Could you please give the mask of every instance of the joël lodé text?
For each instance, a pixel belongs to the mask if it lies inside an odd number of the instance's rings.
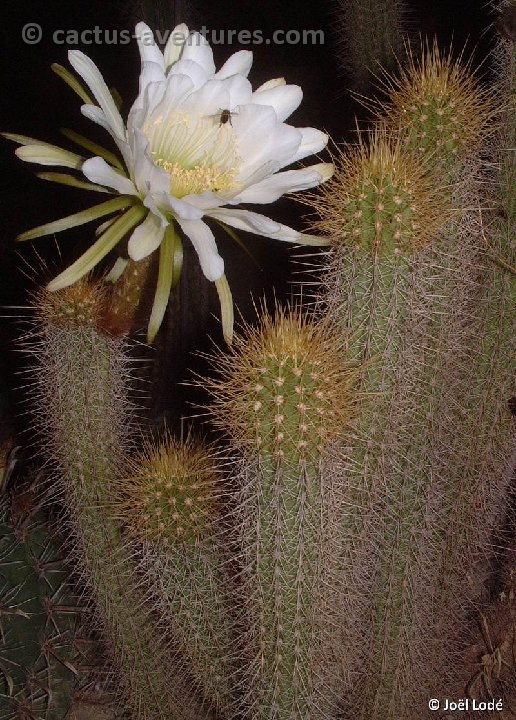
[[[445,711],[497,711],[499,712],[503,710],[503,702],[501,698],[488,700],[483,700],[468,698],[463,698],[456,700],[444,699],[444,705],[441,709]]]

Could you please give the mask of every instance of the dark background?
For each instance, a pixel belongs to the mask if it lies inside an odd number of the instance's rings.
[[[194,29],[203,25],[211,29],[262,29],[266,35],[277,29],[323,29],[325,45],[245,45],[255,53],[250,79],[255,87],[271,77],[285,76],[287,81],[303,86],[304,102],[288,122],[298,126],[314,126],[328,131],[336,143],[351,139],[355,113],[361,116],[365,113],[349,92],[351,80],[343,74],[335,57],[335,13],[338,5],[332,0],[304,3],[291,0],[234,1],[230,0],[165,3],[159,12],[152,8],[152,2],[127,3],[92,0],[86,3],[4,1],[0,10],[1,95],[0,130],[24,134],[73,149],[59,134],[59,127],[69,127],[108,145],[107,134],[80,115],[80,99],[49,69],[52,61],[68,66],[66,51],[74,46],[53,44],[52,35],[55,29],[132,29],[139,18],[164,29],[184,20]],[[1,140],[2,179],[0,186],[0,305],[5,308],[0,327],[1,358],[0,382],[6,391],[17,383],[13,376],[19,362],[12,340],[21,332],[10,306],[24,306],[33,283],[45,281],[78,256],[90,240],[94,224],[63,233],[54,240],[48,237],[24,244],[14,243],[17,233],[92,205],[100,200],[90,193],[35,179],[34,172],[41,168],[23,163],[14,156],[14,144]],[[187,246],[183,279],[171,302],[168,317],[155,349],[147,356],[159,358],[149,405],[152,416],[159,419],[165,414],[176,419],[185,411],[185,391],[169,378],[185,380],[190,366],[203,373],[206,366],[191,353],[209,348],[211,338],[221,342],[215,288],[201,277],[193,250]],[[253,260],[226,238],[218,239],[220,250],[226,261],[227,276],[243,316],[252,319],[252,299],[286,297],[292,292],[291,250],[282,243],[253,236],[244,236]],[[409,3],[411,32],[437,37],[445,47],[453,40],[454,47],[474,54],[477,62],[486,57],[493,32],[486,29],[493,20],[486,2],[419,1]],[[139,57],[135,41],[125,45],[93,44],[79,47],[97,63],[109,85],[116,87],[125,102],[121,113],[127,113],[137,91]],[[305,209],[293,200],[283,200],[261,210],[273,217],[301,229]],[[24,44],[21,35],[23,26],[32,21],[42,26],[43,40],[35,45]],[[240,47],[213,45],[217,66]]]

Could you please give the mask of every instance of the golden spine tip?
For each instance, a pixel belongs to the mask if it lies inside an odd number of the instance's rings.
[[[449,201],[438,179],[432,173],[428,162],[419,157],[398,138],[394,138],[381,126],[366,136],[360,136],[358,143],[338,153],[335,159],[336,170],[333,178],[320,188],[320,192],[306,200],[317,214],[312,228],[329,237],[334,248],[362,250],[372,254],[411,252],[432,242],[439,230],[454,214]]]
[[[353,413],[354,395],[352,386],[356,374],[344,365],[337,333],[328,322],[315,323],[298,311],[277,309],[275,317],[265,313],[258,327],[247,326],[242,334],[236,335],[231,352],[212,359],[219,372],[219,378],[203,382],[215,401],[211,409],[216,425],[229,433],[239,443],[256,455],[270,454],[278,460],[303,461],[313,460],[340,435]]]
[[[166,542],[193,541],[205,532],[218,513],[220,489],[218,480],[211,460],[205,448],[196,445],[191,439],[181,443],[168,434],[159,445],[147,441],[140,456],[132,461],[125,478],[122,482],[116,510],[130,534],[141,539]]]
[[[389,77],[383,82],[389,98],[380,104],[379,120],[392,133],[404,133],[414,150],[424,155],[436,155],[439,160],[451,156],[459,159],[474,150],[497,125],[493,121],[499,110],[495,92],[485,86],[476,78],[470,61],[462,62],[462,52],[456,60],[451,51],[443,52],[435,41],[431,44],[427,42],[422,48],[420,60],[409,54],[407,67],[399,67],[397,76]]]
[[[106,288],[102,283],[83,278],[75,284],[54,292],[44,289],[38,290],[34,297],[34,305],[38,317],[40,321],[72,327],[92,327],[97,328],[105,309],[107,298]]]

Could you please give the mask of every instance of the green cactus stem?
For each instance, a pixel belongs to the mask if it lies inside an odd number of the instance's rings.
[[[132,462],[127,478],[121,482],[117,511],[135,545],[135,550],[141,558],[141,572],[147,585],[153,588],[165,631],[173,636],[174,643],[190,662],[190,672],[203,696],[226,718],[233,712],[234,648],[232,637],[232,610],[229,603],[230,580],[225,566],[224,539],[219,526],[223,489],[207,450],[188,440],[181,444],[168,435],[159,445],[149,443],[142,454]]]
[[[433,654],[440,642],[429,602],[440,569],[439,544],[454,515],[446,503],[445,479],[430,464],[437,430],[441,431],[450,414],[443,400],[464,359],[467,334],[464,330],[476,266],[476,243],[455,222],[453,235],[445,225],[455,215],[426,159],[378,126],[367,147],[363,141],[341,159],[334,178],[313,203],[322,218],[316,225],[331,237],[333,249],[324,300],[331,316],[340,326],[350,358],[362,367],[359,388],[364,397],[351,440],[343,449],[342,478],[352,478],[349,502],[358,512],[343,518],[348,541],[342,552],[342,568],[346,589],[342,609],[342,640],[348,687],[344,704],[345,717],[367,720],[409,720],[423,716],[429,683],[435,682]],[[452,660],[439,670],[445,678]]]
[[[504,543],[499,531],[504,521],[516,447],[515,428],[508,401],[516,392],[514,377],[515,338],[516,278],[512,269],[516,264],[516,150],[516,55],[514,43],[502,36],[498,41],[493,57],[498,78],[498,90],[502,103],[501,121],[488,144],[488,162],[483,169],[477,196],[470,212],[477,225],[473,227],[479,251],[479,263],[471,297],[472,317],[463,374],[456,386],[456,400],[450,417],[459,431],[453,443],[450,438],[435,447],[436,465],[443,476],[447,478],[449,508],[461,508],[460,521],[447,531],[443,550],[440,592],[436,593],[436,606],[442,607],[445,596],[478,601],[485,595],[493,538]],[[500,11],[511,3],[499,3]],[[447,584],[446,579],[453,589],[453,596]]]
[[[424,157],[450,181],[455,180],[462,170],[464,159],[477,151],[496,126],[494,119],[498,111],[494,93],[479,82],[472,71],[471,62],[463,62],[461,55],[456,61],[450,52],[442,52],[434,39],[433,45],[426,43],[419,59],[409,54],[407,67],[399,66],[397,74],[387,75],[383,81],[388,96],[386,101],[380,103],[377,118],[394,136],[404,138],[410,148]]]
[[[332,652],[334,637],[332,608],[338,583],[334,562],[339,495],[331,471],[322,458],[351,413],[353,396],[351,386],[353,374],[342,366],[340,350],[330,327],[316,326],[296,313],[278,311],[275,320],[265,314],[258,329],[249,329],[235,340],[233,354],[213,359],[221,376],[207,385],[215,401],[212,409],[217,424],[230,434],[233,450],[243,452],[238,480],[242,488],[235,503],[233,545],[243,563],[243,594],[247,599],[246,616],[252,620],[246,635],[248,642],[245,674],[248,686],[244,717],[266,720],[330,718],[336,706],[335,671]]]
[[[131,427],[131,416],[127,396],[129,376],[123,341],[103,335],[97,328],[104,311],[105,287],[82,281],[60,292],[42,291],[36,299],[39,336],[33,351],[37,353],[38,368],[34,378],[34,395],[45,436],[49,460],[56,466],[61,493],[69,514],[71,529],[76,539],[77,559],[97,611],[97,617],[110,645],[121,682],[120,700],[130,711],[134,720],[169,720],[204,717],[195,697],[184,681],[176,676],[170,654],[154,628],[154,619],[136,575],[130,550],[121,538],[119,529],[109,510],[129,446],[128,434]]]

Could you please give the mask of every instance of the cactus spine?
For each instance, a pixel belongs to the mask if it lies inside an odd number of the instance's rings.
[[[295,313],[279,312],[275,322],[266,314],[258,329],[247,328],[245,335],[236,339],[233,354],[218,357],[215,362],[221,369],[220,378],[209,385],[215,401],[214,410],[217,423],[231,434],[234,451],[240,448],[244,454],[239,469],[241,488],[234,512],[234,545],[243,562],[244,594],[248,601],[247,616],[252,622],[246,634],[248,660],[245,673],[249,691],[244,716],[269,720],[330,718],[336,702],[331,687],[335,680],[331,663],[332,633],[331,607],[337,583],[335,571],[335,518],[340,500],[331,473],[321,457],[351,413],[350,372],[344,370],[330,329],[314,326]]]
[[[108,509],[115,493],[115,480],[123,472],[124,454],[128,449],[128,433],[131,423],[126,393],[127,371],[123,342],[99,334],[96,326],[103,311],[104,290],[97,285],[82,282],[56,293],[41,292],[36,301],[40,333],[37,349],[39,365],[34,382],[40,419],[48,435],[46,440],[49,459],[60,468],[60,489],[69,512],[71,528],[76,538],[79,557],[102,626],[112,642],[114,658],[120,672],[122,703],[129,707],[135,719],[198,718],[195,698],[173,672],[170,658],[153,629],[153,620],[135,576],[130,551],[121,540],[119,530]]]

